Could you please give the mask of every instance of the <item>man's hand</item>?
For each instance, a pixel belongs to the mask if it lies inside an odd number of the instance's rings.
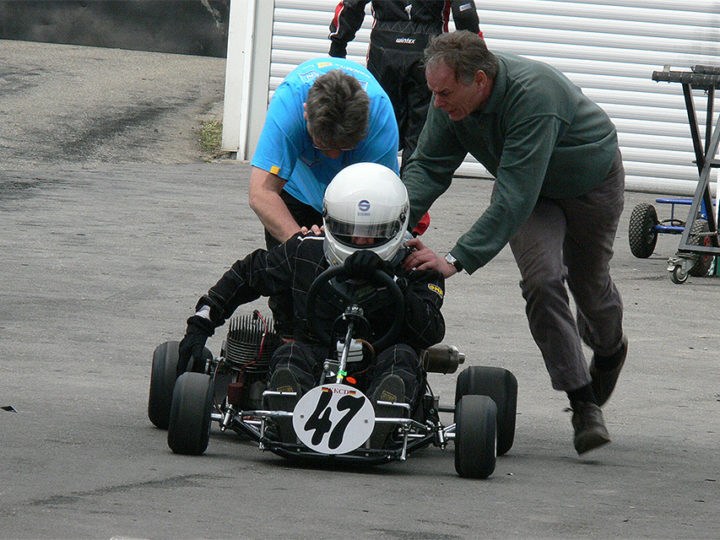
[[[389,265],[379,256],[374,251],[360,249],[354,252],[345,260],[344,265],[347,274],[351,277],[363,278],[370,279],[376,270],[381,270],[390,273]]]
[[[324,226],[319,226],[315,224],[309,228],[305,226],[301,226],[300,233],[303,235],[307,235],[311,233],[316,236],[320,236],[324,234]]]
[[[331,43],[328,55],[331,57],[342,58],[346,58],[346,46],[339,43],[335,41],[331,40]]]
[[[195,315],[188,319],[186,334],[179,344],[179,359],[177,369],[177,374],[179,375],[186,371],[191,358],[194,358],[193,367],[196,371],[199,368],[203,358],[203,351],[207,340],[214,332],[214,328],[212,322],[206,318]]]
[[[413,238],[406,243],[407,247],[412,249],[403,262],[403,268],[408,271],[419,270],[434,270],[439,272],[446,278],[447,278],[457,273],[456,268],[423,244],[419,238]]]

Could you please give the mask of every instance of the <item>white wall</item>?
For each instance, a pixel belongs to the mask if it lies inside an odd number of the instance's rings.
[[[651,73],[669,63],[674,69],[686,69],[695,64],[720,64],[720,2],[713,0],[576,0],[572,1],[528,0],[476,0],[481,27],[490,49],[516,53],[550,63],[565,73],[607,111],[617,126],[627,174],[627,186],[632,189],[660,190],[668,193],[693,194],[697,175],[681,84],[653,83]],[[268,78],[249,85],[257,94],[246,114],[251,121],[260,123],[273,90],[293,68],[306,59],[327,54],[329,43],[327,35],[336,0],[275,0],[274,4],[269,0],[233,0],[233,4],[240,2],[261,4],[273,23],[255,31],[267,33],[261,39],[272,50],[262,52],[256,42],[255,51],[262,68],[256,66],[254,74]],[[363,28],[348,48],[348,58],[364,64],[371,21],[369,10]],[[238,152],[239,160],[251,157],[259,130],[255,125],[248,127],[248,139],[243,152]],[[487,175],[484,169],[470,157],[458,172],[464,175]],[[706,97],[698,91],[695,98],[699,121],[704,135]],[[230,56],[235,45],[231,32],[228,56],[228,70],[234,69]],[[225,116],[224,122],[231,125],[239,118]]]

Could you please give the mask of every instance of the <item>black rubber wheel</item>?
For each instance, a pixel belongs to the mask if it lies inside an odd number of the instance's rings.
[[[496,367],[472,366],[463,370],[458,376],[456,383],[455,406],[464,395],[483,395],[488,396],[495,402],[497,409],[497,455],[503,455],[509,451],[513,444],[515,431],[516,419],[518,382],[514,375],[508,370]]]
[[[709,225],[707,221],[699,219],[694,222],[689,235],[688,244],[710,246],[711,242],[710,236],[698,236],[698,234],[709,232]],[[697,259],[693,265],[688,271],[689,275],[696,277],[702,277],[707,276],[713,261],[713,255],[709,254],[698,254]]]
[[[657,214],[655,208],[651,205],[647,203],[639,203],[633,210],[630,217],[629,230],[628,234],[630,248],[633,255],[638,258],[647,258],[651,256],[657,243],[658,232],[653,228],[658,224]]]
[[[496,421],[497,409],[494,401],[487,396],[475,395],[466,395],[459,400],[456,407],[455,417],[455,469],[460,476],[466,478],[479,478],[484,479],[490,476],[494,471],[496,462]]]
[[[157,346],[153,354],[148,404],[148,417],[155,426],[161,429],[167,429],[169,421],[170,410],[173,390],[177,376],[178,353],[179,341],[169,341]]]
[[[212,380],[209,375],[200,373],[186,372],[177,379],[173,393],[168,430],[168,444],[174,453],[190,455],[201,455],[208,447],[211,419],[213,388]]]
[[[167,429],[168,425],[174,385],[178,376],[177,369],[179,358],[179,341],[169,341],[157,346],[153,354],[148,405],[148,416],[153,425],[161,429]],[[203,351],[203,362],[197,366],[198,370],[204,370],[206,361],[213,358],[211,351],[206,347]]]
[[[378,337],[371,345],[375,351],[381,351],[394,344],[404,324],[404,297],[394,279],[386,273],[377,269],[372,277],[366,280],[370,284],[381,287],[387,287],[388,293],[392,299],[389,303],[394,311],[392,318],[393,322],[384,335]],[[312,327],[313,331],[323,343],[329,344],[332,338],[322,325],[322,321],[315,315],[318,299],[323,296],[322,291],[327,291],[326,286],[331,287],[330,281],[334,278],[342,278],[346,276],[344,266],[339,265],[328,268],[315,278],[308,292],[306,299],[306,316]],[[331,298],[327,295],[323,300],[328,301],[341,311],[356,302],[356,298],[340,294],[338,290],[334,292],[339,293]]]

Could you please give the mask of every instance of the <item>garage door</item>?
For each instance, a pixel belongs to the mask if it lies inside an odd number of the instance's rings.
[[[717,64],[720,39],[720,2],[704,0],[618,0],[612,1],[476,0],[482,30],[490,49],[520,54],[552,64],[562,71],[608,112],[617,126],[626,167],[628,188],[693,194],[697,174],[682,90],[679,84],[656,83],[651,80],[651,73],[667,65],[684,70],[696,64]],[[269,69],[269,97],[287,74],[304,60],[328,53],[328,27],[336,0],[275,0]],[[348,48],[348,58],[364,64],[372,19],[368,8],[363,28]],[[482,167],[470,157],[457,173],[470,176],[488,175]],[[704,129],[706,97],[700,92],[695,97],[701,129]]]

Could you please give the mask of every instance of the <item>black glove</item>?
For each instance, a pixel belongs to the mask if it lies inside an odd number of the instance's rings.
[[[361,249],[354,252],[345,260],[344,265],[345,271],[350,277],[363,278],[370,279],[376,270],[380,270],[390,274],[392,273],[390,266],[374,252],[369,250]]]
[[[339,43],[331,39],[331,43],[329,51],[329,56],[332,57],[342,58],[346,58],[346,46]]]
[[[187,328],[186,333],[179,345],[179,357],[177,371],[178,376],[186,371],[191,358],[193,358],[193,371],[200,371],[204,366],[202,362],[203,358],[203,351],[207,340],[214,332],[214,326],[212,322],[206,318],[195,315],[187,319]]]

